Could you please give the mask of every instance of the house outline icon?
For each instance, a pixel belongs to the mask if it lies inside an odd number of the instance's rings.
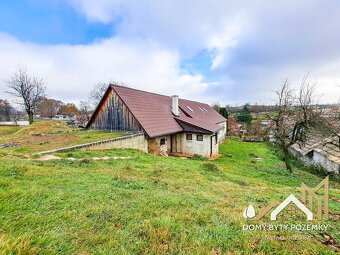
[[[286,207],[291,203],[293,203],[307,216],[307,220],[313,220],[313,213],[298,199],[292,194],[291,194],[279,205],[271,212],[270,218],[273,222],[274,221],[277,219],[277,215]]]

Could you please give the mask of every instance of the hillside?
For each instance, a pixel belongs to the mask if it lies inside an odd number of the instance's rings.
[[[12,127],[0,126],[0,144],[15,144],[11,151],[7,150],[5,151],[14,155],[30,154],[34,152],[38,152],[53,149],[85,143],[92,142],[115,137],[122,136],[123,134],[111,132],[101,132],[93,130],[85,130],[78,128],[72,128],[60,122],[48,121],[38,121],[32,125],[24,127]],[[4,151],[0,151],[0,153],[4,154]]]
[[[64,159],[49,161],[36,161],[0,159],[0,251],[5,254],[97,254],[293,254],[336,254],[335,248],[323,243],[326,235],[321,231],[297,232],[277,231],[243,231],[241,226],[247,222],[242,216],[243,211],[249,204],[253,204],[257,210],[273,202],[280,202],[291,193],[299,195],[301,180],[313,188],[322,179],[300,169],[294,169],[294,174],[289,174],[282,163],[266,144],[256,143],[244,143],[229,139],[221,147],[222,157],[214,161],[195,160],[166,157],[157,157],[134,150],[117,149],[104,151],[79,151],[57,154]],[[338,182],[330,181],[330,212],[339,212],[340,186]],[[327,232],[338,244],[340,224],[332,213],[330,221],[324,222],[330,226]],[[124,156],[129,158],[118,160],[96,160],[92,158],[101,156]],[[284,217],[281,222],[296,222],[306,224],[304,218],[298,217]],[[297,240],[273,240],[274,237],[290,237],[294,236]],[[81,160],[67,160],[68,157],[81,158]],[[269,223],[268,217],[258,223]]]

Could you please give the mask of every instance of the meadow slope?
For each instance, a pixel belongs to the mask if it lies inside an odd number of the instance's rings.
[[[272,202],[279,203],[292,193],[300,198],[300,186],[302,181],[312,188],[323,179],[297,168],[292,175],[286,171],[283,163],[278,157],[265,143],[244,143],[234,140],[228,140],[219,148],[222,156],[215,161],[195,160],[166,157],[157,157],[134,150],[120,149],[101,151],[77,151],[57,154],[62,160],[42,161],[22,158],[8,149],[1,149],[0,166],[0,254],[215,254],[336,254],[336,248],[322,243],[325,234],[320,231],[242,231],[242,225],[248,223],[242,216],[243,210],[251,203],[257,211]],[[340,186],[338,182],[330,181],[330,209],[332,213],[339,212]],[[339,244],[339,222],[333,213],[329,221],[313,222],[329,224],[327,232]],[[277,223],[307,223],[301,215],[282,215]],[[128,156],[132,158],[118,160],[91,160],[99,156]],[[274,240],[278,238],[293,237],[300,240]],[[78,161],[69,161],[66,157],[83,158]],[[267,217],[258,223],[271,223]],[[11,157],[6,156],[7,152],[12,153]]]

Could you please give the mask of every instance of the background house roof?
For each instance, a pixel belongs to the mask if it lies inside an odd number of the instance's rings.
[[[145,132],[150,137],[156,137],[162,135],[180,132],[184,130],[177,122],[175,117],[172,113],[172,97],[121,86],[112,85],[110,86],[126,105],[130,111],[141,125]],[[219,126],[215,124],[226,121],[226,119],[218,113],[211,107],[207,104],[183,99],[179,99],[179,119],[185,119],[187,123],[215,132]]]
[[[340,155],[339,142],[339,138],[335,136],[333,137],[324,138],[324,139],[313,136],[313,137],[308,138],[305,144],[302,144],[298,142],[292,145],[292,148],[296,151],[297,151],[303,155],[307,155],[309,153],[313,151],[315,151],[321,154],[330,160],[338,164],[340,164]]]

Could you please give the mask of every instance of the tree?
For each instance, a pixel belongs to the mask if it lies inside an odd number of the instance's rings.
[[[79,114],[79,109],[77,107],[74,103],[66,103],[68,104],[63,104],[60,108],[58,113],[60,114],[72,116]]]
[[[227,132],[228,130],[228,135],[237,135],[237,137],[240,133],[240,127],[241,125],[237,123],[237,122],[234,116],[230,115],[228,117],[228,122],[227,120],[228,125]]]
[[[98,105],[103,96],[107,89],[109,85],[108,83],[100,82],[98,82],[90,92],[89,97],[90,102],[95,106]]]
[[[127,85],[121,82],[113,81],[111,81],[107,83],[105,82],[98,82],[89,93],[89,102],[95,107],[97,106],[108,88],[109,85],[114,85],[123,86],[127,87]]]
[[[0,99],[0,121],[10,121],[11,117],[14,113],[15,110],[14,109],[9,103],[7,100]]]
[[[37,106],[36,113],[40,114],[41,116],[51,118],[51,119],[56,115],[57,115],[63,103],[60,101],[54,99],[50,99],[44,98],[46,99],[42,99]]]
[[[245,104],[241,111],[241,112],[236,115],[237,121],[240,122],[249,123],[247,124],[251,123],[252,120],[252,116],[249,108],[249,104]]]
[[[217,102],[212,104],[212,108],[216,111],[219,112],[221,107],[220,103]]]
[[[223,117],[228,118],[228,114],[229,115],[227,110],[226,107],[221,107],[219,110],[219,112]]]
[[[274,137],[274,143],[282,150],[286,167],[288,171],[292,172],[292,168],[290,162],[290,157],[289,150],[290,146],[297,142],[305,143],[307,138],[308,133],[314,132],[317,121],[320,115],[320,113],[313,108],[314,102],[314,85],[307,81],[307,76],[305,76],[302,81],[297,96],[295,92],[289,87],[288,80],[284,81],[280,90],[276,91],[276,102],[277,112],[274,114],[267,114],[267,118],[271,120],[270,131]]]
[[[81,101],[80,103],[79,110],[79,116],[78,114],[77,119],[81,124],[82,125],[86,125],[86,123],[90,120],[92,111],[91,110],[91,104],[89,102],[85,101]]]
[[[33,122],[33,117],[37,106],[41,99],[45,97],[46,87],[46,81],[39,77],[32,75],[28,73],[25,67],[19,66],[18,70],[12,74],[7,82],[8,87],[11,91],[7,91],[7,93],[19,99],[18,103],[22,105],[28,115],[29,123],[32,124]]]
[[[340,148],[340,106],[334,106],[327,112],[322,112],[322,113],[318,119],[317,117],[317,121],[315,124],[316,130],[315,135],[317,135],[324,138],[336,138],[334,139],[324,139],[323,142],[323,146],[327,145],[328,144],[332,144]]]

